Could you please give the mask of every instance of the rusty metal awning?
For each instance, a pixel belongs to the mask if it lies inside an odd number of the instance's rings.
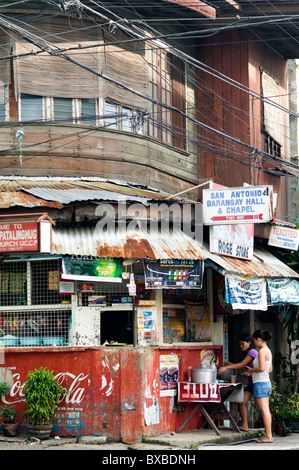
[[[97,230],[96,226],[80,227],[61,228],[55,227],[52,232],[52,253],[58,255],[71,255],[147,259],[190,259],[205,260],[207,264],[223,273],[235,273],[246,276],[274,278],[299,278],[299,274],[270,253],[263,249],[255,249],[253,260],[245,260],[213,254],[205,247],[182,231],[177,229],[171,232],[167,230],[157,232],[153,231],[149,232],[144,231],[122,230],[116,227],[103,232]]]
[[[55,227],[52,232],[52,242],[53,254],[62,255],[79,255],[109,257],[123,258],[154,259],[197,259],[204,260],[209,256],[209,252],[196,241],[186,234],[179,230],[175,230],[171,233],[167,230],[157,233],[152,230],[151,232],[127,230],[111,229],[105,232],[97,230],[96,226],[92,227],[81,227],[72,228],[59,228]]]
[[[27,177],[0,177],[0,209],[7,209],[15,206],[30,207],[43,207],[62,208],[72,203],[87,201],[107,201],[116,202],[125,200],[132,202],[138,202],[148,206],[148,201],[155,200],[164,200],[168,194],[154,189],[123,181],[92,178],[34,177],[33,178]]]
[[[252,260],[246,260],[225,256],[218,255],[213,253],[209,253],[209,261],[211,266],[221,271],[224,275],[227,273],[233,273],[248,276],[274,278],[299,278],[299,274],[293,270],[265,249],[260,249],[254,248],[254,255]]]

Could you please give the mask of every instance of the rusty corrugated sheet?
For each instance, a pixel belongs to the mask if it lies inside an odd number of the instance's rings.
[[[176,229],[171,235],[167,232],[158,234],[153,232],[149,233],[143,232],[125,231],[120,231],[112,229],[102,232],[97,231],[95,227],[61,228],[54,227],[53,231],[52,244],[53,254],[64,255],[70,254],[79,255],[111,257],[134,258],[143,259],[147,258],[154,259],[207,259],[209,252],[197,242],[180,231]]]
[[[224,256],[217,255],[213,253],[209,253],[209,259],[219,266],[227,272],[240,274],[246,276],[281,278],[279,277],[288,278],[299,278],[299,274],[297,273],[270,253],[265,250],[255,248],[253,260],[245,260]]]
[[[171,233],[166,231],[159,233],[152,231],[150,233],[143,231],[138,232],[113,229],[112,227],[105,232],[97,231],[96,227],[60,228],[54,227],[53,232],[53,254],[62,255],[79,255],[123,258],[152,259],[191,259],[210,260],[227,272],[235,273],[246,276],[280,278],[299,278],[298,274],[267,251],[255,249],[254,259],[250,261],[229,257],[222,256],[211,253],[197,242],[178,229]]]
[[[0,179],[0,208],[7,208],[18,205],[26,207],[34,207],[38,206],[49,207],[61,207],[75,201],[104,200],[117,201],[123,198],[124,199],[143,203],[145,206],[149,200],[162,200],[168,195],[154,190],[135,186],[131,183],[104,181],[87,181],[83,179],[65,178],[12,178],[4,177]]]
[[[0,191],[0,209],[6,209],[15,206],[20,206],[29,208],[38,207],[42,207],[61,208],[62,204],[58,201],[54,201],[50,202],[35,196],[18,191]]]

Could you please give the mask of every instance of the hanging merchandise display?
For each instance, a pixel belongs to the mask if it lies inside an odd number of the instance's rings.
[[[262,277],[240,276],[240,275],[228,273],[226,276],[226,301],[231,303],[233,309],[267,310],[267,290],[266,279]]]
[[[270,297],[269,301],[269,305],[278,305],[295,304],[299,304],[299,281],[295,279],[288,279],[282,278],[284,279],[268,279],[267,281],[269,288]]]

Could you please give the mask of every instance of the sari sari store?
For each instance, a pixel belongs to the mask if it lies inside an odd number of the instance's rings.
[[[215,296],[215,275],[219,274],[225,278],[232,273],[239,275],[260,273],[260,277],[283,278],[295,278],[296,274],[280,262],[261,254],[250,262],[213,254],[179,229],[174,229],[170,234],[161,232],[159,237],[142,230],[123,230],[120,226],[99,234],[93,224],[70,226],[54,226],[49,218],[45,218],[50,228],[48,233],[49,247],[33,251],[5,253],[0,268],[0,322],[4,369],[12,372],[13,384],[9,394],[1,399],[4,404],[17,406],[21,430],[27,431],[27,424],[23,414],[25,407],[22,386],[29,371],[42,366],[54,371],[60,383],[71,391],[62,398],[53,432],[58,435],[101,435],[126,442],[140,442],[143,436],[179,430],[195,404],[177,402],[177,383],[187,381],[190,368],[213,363],[222,364],[226,343],[223,316]],[[197,429],[199,416],[194,416],[188,423],[185,430]]]
[[[165,237],[153,238],[147,233],[118,232],[102,234],[100,240],[94,226],[61,227],[52,225],[49,237],[51,245],[47,252],[41,250],[10,252],[0,265],[0,312],[1,344],[3,348],[3,368],[12,372],[13,384],[8,395],[2,398],[2,404],[14,405],[19,415],[20,429],[26,432],[28,427],[23,414],[26,408],[22,391],[28,372],[42,366],[54,372],[62,386],[70,390],[59,403],[58,418],[53,429],[54,434],[102,435],[126,442],[141,441],[143,433],[150,435],[177,430],[185,419],[186,405],[182,406],[177,403],[177,381],[187,379],[189,368],[198,366],[204,361],[222,362],[222,327],[214,322],[213,309],[212,268],[205,268],[205,260],[210,252],[179,230]],[[190,430],[198,425],[195,420],[189,424]]]

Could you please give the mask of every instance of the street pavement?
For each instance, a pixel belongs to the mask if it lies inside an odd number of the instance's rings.
[[[107,455],[112,456],[129,455],[128,450],[131,456],[132,451],[142,453],[160,455],[174,455],[185,454],[194,455],[197,460],[202,451],[231,450],[299,450],[299,434],[291,433],[284,437],[274,436],[274,442],[271,444],[259,444],[255,441],[258,434],[258,430],[252,430],[248,432],[237,433],[229,429],[221,429],[221,436],[218,438],[212,430],[207,429],[177,434],[172,432],[145,439],[147,442],[133,443],[111,442],[103,436],[87,436],[77,437],[75,436],[50,438],[42,441],[27,435],[20,435],[8,438],[0,434],[0,451],[33,451],[38,450],[57,451],[61,450],[68,451],[84,451],[89,450],[101,452],[103,457]],[[164,463],[158,460],[150,463]],[[167,457],[165,463],[167,463]]]

